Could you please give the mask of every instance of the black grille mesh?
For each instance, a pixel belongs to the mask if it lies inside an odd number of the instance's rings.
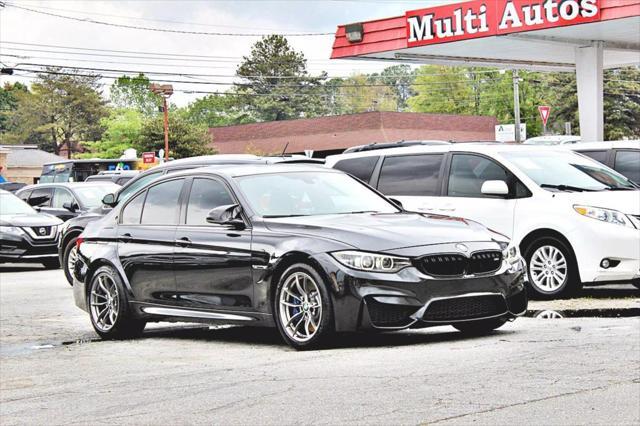
[[[474,296],[437,300],[430,303],[423,317],[424,321],[436,321],[461,320],[488,317],[505,313],[507,309],[505,301],[503,297],[499,295],[487,295],[483,296]]]
[[[429,275],[439,277],[450,277],[461,276],[467,274],[477,274],[488,273],[499,269],[502,261],[502,252],[493,250],[473,253],[470,258],[460,254],[442,254],[423,256],[418,262],[418,268],[423,272]]]
[[[412,306],[388,304],[375,301],[373,298],[367,298],[366,303],[371,322],[376,326],[383,327],[406,326],[410,321],[410,315],[414,313],[418,308]]]

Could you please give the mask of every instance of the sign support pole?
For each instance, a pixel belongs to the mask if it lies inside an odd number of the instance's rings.
[[[521,141],[520,126],[520,116],[519,93],[519,81],[518,70],[514,68],[513,73],[513,84],[514,106],[515,133],[515,142],[518,143],[523,142]]]

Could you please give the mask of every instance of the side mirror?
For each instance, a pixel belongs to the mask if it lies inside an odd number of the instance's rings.
[[[394,198],[389,198],[390,201],[398,207],[402,209],[403,209],[403,207],[402,203],[398,200]]]
[[[63,208],[73,213],[77,210],[79,206],[74,202],[66,202],[64,203],[63,204]]]
[[[509,194],[509,189],[505,181],[501,180],[488,180],[483,183],[481,189],[481,193],[487,195],[491,195],[504,196]]]
[[[108,206],[113,207],[116,205],[116,197],[114,193],[111,193],[107,194],[103,197],[102,202],[103,204]]]
[[[225,205],[212,209],[208,214],[206,220],[208,223],[231,226],[235,229],[244,229],[245,225],[240,215],[242,210],[241,206],[237,204],[230,205]]]

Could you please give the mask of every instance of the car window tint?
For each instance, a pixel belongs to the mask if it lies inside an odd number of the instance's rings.
[[[184,179],[178,179],[165,182],[155,185],[148,189],[142,215],[141,224],[154,225],[170,225],[178,223],[179,205],[179,199]]]
[[[601,163],[606,164],[607,159],[608,155],[608,151],[606,150],[600,150],[596,151],[579,151],[580,153],[589,157]]]
[[[186,224],[191,225],[205,225],[209,223],[206,220],[208,212],[215,208],[220,206],[233,204],[235,203],[226,188],[221,182],[215,180],[198,178],[193,181],[190,193],[187,208]]]
[[[440,154],[435,155],[419,155],[386,157],[380,172],[380,177],[378,185],[378,190],[387,195],[422,196],[437,195],[439,187],[440,170],[444,155]]]
[[[50,206],[51,202],[52,194],[53,192],[51,188],[40,188],[38,189],[34,189],[29,198],[28,203],[32,206],[46,207]]]
[[[131,184],[121,190],[118,195],[118,202],[121,202],[127,199],[145,185],[161,175],[162,171],[159,171],[154,173],[150,173],[141,177],[135,181],[131,182]]]
[[[139,194],[133,198],[130,202],[126,204],[121,213],[121,223],[127,225],[135,224],[139,224],[146,193],[146,191]]]
[[[52,207],[62,209],[64,204],[67,203],[74,204],[75,200],[72,194],[68,190],[61,188],[56,188],[55,191],[53,200]]]
[[[377,162],[380,156],[368,156],[366,157],[352,158],[339,161],[334,165],[334,168],[346,172],[363,181],[368,183],[372,175]]]
[[[620,150],[616,152],[614,165],[614,169],[629,179],[636,183],[640,183],[640,150]]]
[[[490,197],[481,193],[481,189],[484,182],[491,180],[502,180],[508,183],[508,175],[505,169],[495,162],[487,158],[475,155],[460,154],[453,156],[451,164],[447,194],[448,196],[465,197]]]

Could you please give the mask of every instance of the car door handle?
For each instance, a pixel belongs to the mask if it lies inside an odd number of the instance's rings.
[[[183,237],[181,238],[176,240],[175,243],[179,246],[183,247],[187,247],[191,245],[192,243],[192,241],[187,237]]]
[[[118,238],[121,240],[126,241],[131,240],[132,236],[130,233],[124,233]]]

